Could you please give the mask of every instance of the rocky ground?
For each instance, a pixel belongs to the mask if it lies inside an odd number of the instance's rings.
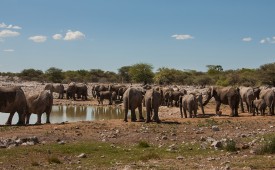
[[[169,108],[162,106],[159,113],[162,123],[158,124],[154,123],[147,124],[143,122],[124,122],[120,120],[86,121],[72,123],[50,124],[35,126],[0,126],[0,133],[1,135],[0,146],[2,153],[0,153],[0,169],[275,169],[275,156],[271,154],[257,155],[256,153],[263,144],[268,141],[269,136],[274,135],[275,125],[275,117],[269,116],[252,116],[247,113],[240,113],[240,117],[234,118],[229,117],[229,108],[223,105],[221,108],[223,116],[217,117],[213,114],[215,106],[214,102],[210,102],[205,108],[206,115],[203,117],[199,109],[199,118],[188,119],[180,118],[179,108],[175,107]],[[150,147],[145,147],[141,150],[146,155],[152,153],[159,153],[146,159],[135,160],[133,161],[129,158],[120,158],[120,149],[123,148],[124,154],[135,154],[135,146],[142,141],[146,142]],[[54,104],[94,105],[98,102],[92,99],[88,101],[78,101],[62,100],[55,99]],[[43,88],[43,84],[29,83],[20,83],[25,92],[29,93]],[[117,158],[114,164],[109,157],[109,153],[103,153],[97,154],[104,145],[108,145],[110,150],[116,149]],[[91,143],[96,143],[100,145],[98,149],[92,150],[87,149],[73,151],[67,151],[84,143],[89,148]],[[56,151],[58,160],[62,163],[54,162],[50,162],[45,155],[53,155]],[[236,142],[236,151],[231,151],[226,148],[230,140]],[[59,146],[63,148],[68,147],[64,150],[55,149]],[[91,164],[91,162],[100,158],[97,162]],[[102,165],[102,161],[108,162]],[[16,155],[15,159],[12,155]]]

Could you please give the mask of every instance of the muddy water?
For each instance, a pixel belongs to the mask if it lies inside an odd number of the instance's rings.
[[[98,120],[119,119],[123,119],[123,111],[120,107],[98,106],[53,106],[50,118],[51,123],[71,122],[82,121]],[[9,115],[9,113],[0,113],[0,125],[4,125],[7,120]],[[33,114],[32,114],[30,118],[30,124],[34,124],[35,123],[37,119],[37,115]],[[18,115],[16,112],[13,118],[12,124],[16,124],[18,120]],[[42,123],[46,123],[46,115],[45,112],[42,116]]]

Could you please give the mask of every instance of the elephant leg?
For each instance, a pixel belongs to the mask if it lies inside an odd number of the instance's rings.
[[[147,106],[146,111],[146,123],[152,122],[151,121],[151,108],[148,107],[150,106]]]
[[[26,124],[29,124],[29,120],[30,120],[31,113],[30,113],[26,115]]]
[[[183,108],[185,118],[187,118],[187,111],[185,107],[184,110]]]
[[[11,112],[6,123],[5,124],[7,125],[11,125],[12,123],[12,119],[15,113],[13,112],[12,114]]]
[[[238,114],[238,104],[239,103],[233,105],[234,110],[233,108],[234,112],[234,116],[236,117],[240,116]]]
[[[189,116],[189,118],[192,118],[192,113],[193,115],[192,110],[191,108],[190,108],[188,108]]]
[[[41,124],[41,119],[42,113],[38,114],[37,115],[37,122],[34,124]]]
[[[47,111],[46,114],[46,123],[49,124],[50,124],[50,112],[52,111]],[[39,119],[41,120],[41,118]],[[42,115],[42,114],[41,113],[41,115]],[[40,115],[40,117],[41,117],[41,116]],[[40,122],[41,122],[42,121],[40,121]]]
[[[221,102],[217,101],[219,102],[216,102],[216,106],[215,110],[216,108],[215,112],[216,110],[216,115],[219,116],[221,114],[219,113]]]
[[[144,121],[144,118],[142,114],[142,104],[140,104],[138,108],[139,114],[139,120]]]
[[[194,116],[196,119],[197,115],[197,109],[194,109]]]
[[[181,118],[183,118],[183,110],[182,106],[180,106],[180,110]]]
[[[138,119],[136,119],[135,109],[131,109],[131,121],[134,122]]]
[[[203,116],[205,116],[205,114],[203,104],[201,104],[201,108]]]
[[[158,115],[158,108],[155,108],[154,111],[153,120],[157,122],[158,123],[160,123],[161,122]]]
[[[246,102],[246,106],[247,106],[248,113],[250,113],[250,108],[248,102]]]
[[[243,102],[242,98],[240,96],[240,101],[241,109],[242,113],[244,113],[244,109]]]

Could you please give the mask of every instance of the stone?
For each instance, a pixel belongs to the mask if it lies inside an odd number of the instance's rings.
[[[167,140],[169,138],[166,136],[162,136],[162,140]]]
[[[218,141],[215,141],[210,145],[216,149],[223,147],[222,146],[222,142]]]
[[[179,160],[183,160],[185,158],[183,156],[179,156],[175,159]]]
[[[82,153],[76,157],[80,158],[86,158],[88,156],[84,153]]]
[[[220,131],[219,127],[217,126],[212,126],[212,130],[215,131]]]

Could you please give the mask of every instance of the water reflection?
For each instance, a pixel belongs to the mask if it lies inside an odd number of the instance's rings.
[[[53,106],[50,119],[51,123],[59,123],[67,121],[70,122],[83,121],[100,120],[119,119],[123,119],[123,111],[120,107],[100,106],[64,106],[60,105],[58,106]],[[5,124],[5,123],[8,118],[9,114],[7,113],[0,113],[0,125]],[[30,124],[34,124],[35,123],[37,119],[37,115],[33,114],[32,114],[30,118]],[[18,115],[16,112],[13,119],[12,124],[16,124],[18,120]],[[46,123],[46,114],[42,114],[42,123]]]

